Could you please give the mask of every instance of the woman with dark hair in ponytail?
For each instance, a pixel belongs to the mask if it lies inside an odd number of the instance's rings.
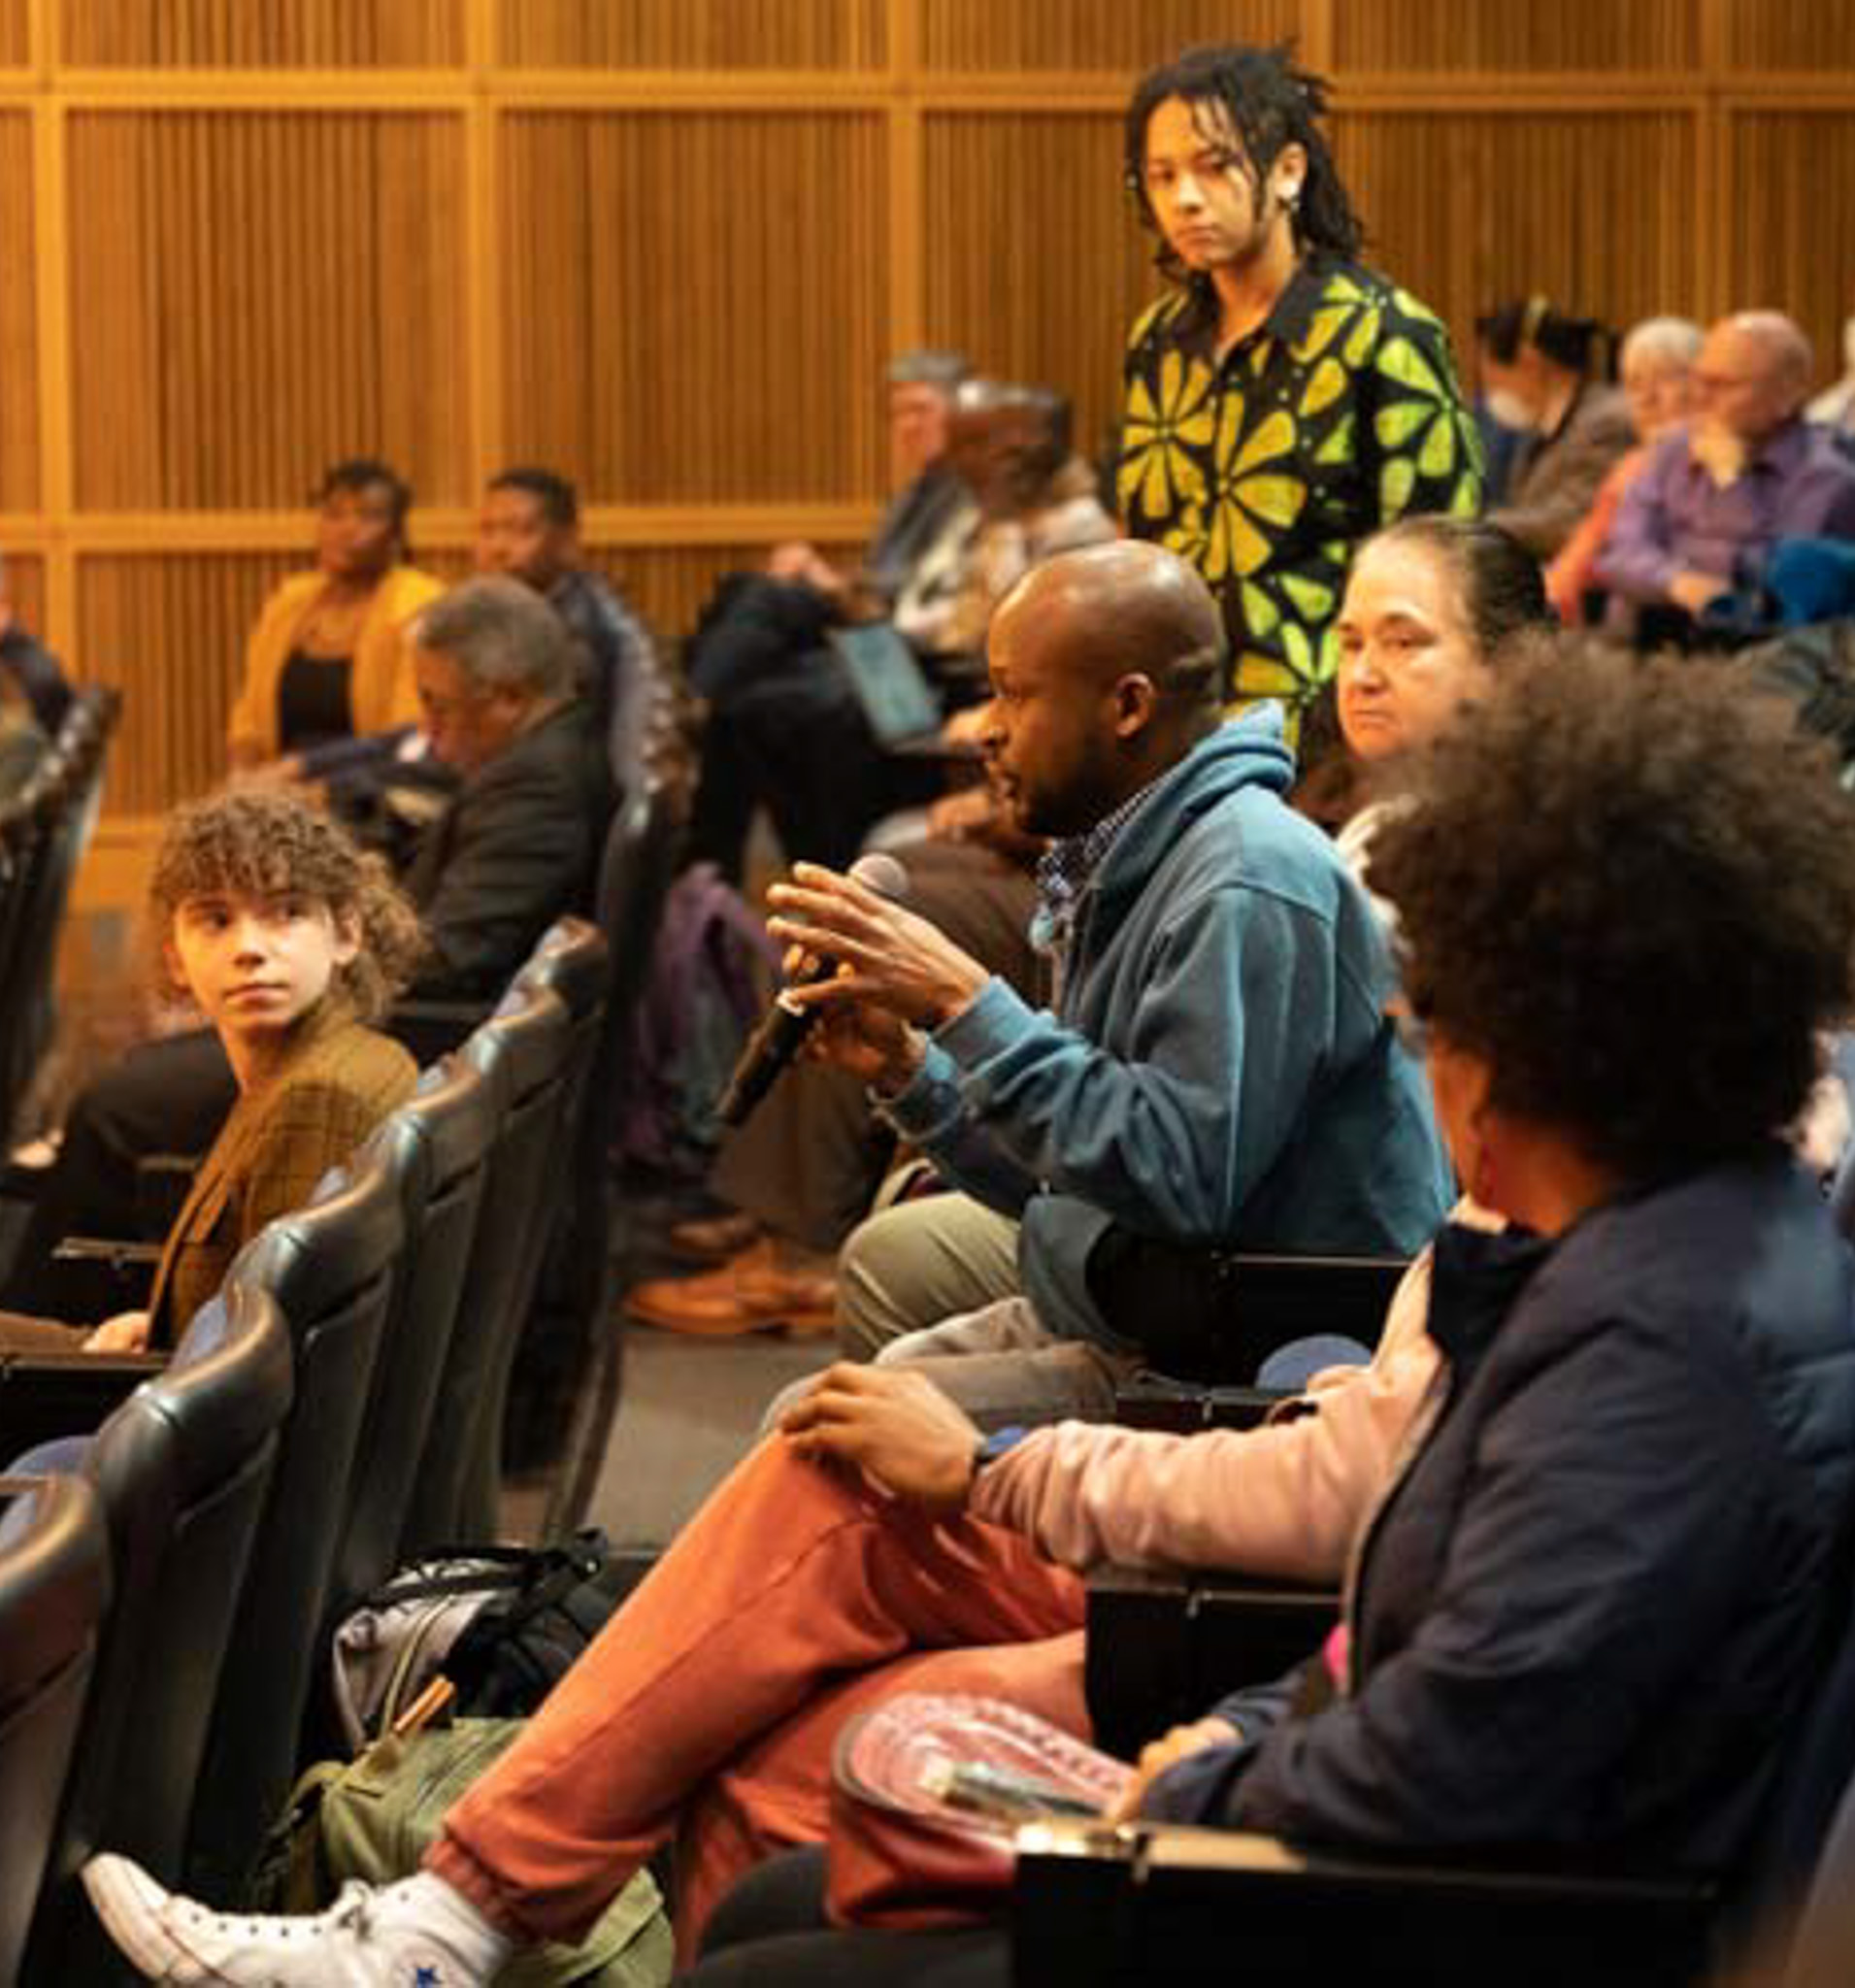
[[[1522,437],[1509,473],[1507,500],[1494,518],[1542,561],[1562,548],[1591,506],[1608,470],[1635,445],[1636,435],[1627,397],[1610,383],[1614,359],[1612,334],[1599,321],[1563,314],[1541,295],[1505,304],[1475,319],[1478,365],[1492,414]]]
[[[1326,85],[1280,50],[1233,46],[1197,49],[1143,78],[1126,116],[1126,175],[1143,222],[1161,239],[1156,265],[1174,287],[1137,321],[1129,343],[1118,485],[1121,513],[1130,535],[1157,540],[1195,564],[1220,602],[1230,635],[1238,698],[1278,698],[1295,717],[1333,675],[1338,656],[1333,628],[1351,553],[1361,541],[1409,512],[1474,515],[1480,506],[1480,447],[1459,397],[1447,332],[1431,311],[1383,276],[1359,265],[1363,232],[1321,129]]]

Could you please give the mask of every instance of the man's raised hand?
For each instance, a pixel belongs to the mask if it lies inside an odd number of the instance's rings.
[[[768,928],[780,942],[840,962],[839,975],[812,986],[791,990],[791,999],[807,1007],[848,1001],[873,1003],[916,1027],[934,1029],[968,1007],[990,977],[986,970],[948,940],[932,923],[850,878],[813,864],[799,864],[789,881],[774,885],[768,895],[776,912]]]

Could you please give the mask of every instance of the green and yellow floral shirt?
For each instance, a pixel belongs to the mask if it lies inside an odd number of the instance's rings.
[[[1129,341],[1118,483],[1121,514],[1130,535],[1158,541],[1192,561],[1220,600],[1231,641],[1237,702],[1274,696],[1297,712],[1333,673],[1338,653],[1333,626],[1353,548],[1375,531],[1411,511],[1475,515],[1481,501],[1479,440],[1458,391],[1447,331],[1433,312],[1380,275],[1328,259],[1299,268],[1264,323],[1216,359],[1216,305],[1207,286],[1162,298],[1139,319]]]

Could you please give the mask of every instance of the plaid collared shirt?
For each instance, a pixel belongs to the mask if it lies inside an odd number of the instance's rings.
[[[1036,875],[1038,900],[1030,930],[1033,946],[1050,962],[1053,983],[1052,1006],[1060,1006],[1078,902],[1121,832],[1173,769],[1169,769],[1137,791],[1085,833],[1056,842],[1040,860]]]

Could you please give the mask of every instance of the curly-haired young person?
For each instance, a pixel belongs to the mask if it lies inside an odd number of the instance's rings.
[[[325,814],[282,791],[248,788],[180,810],[170,821],[157,857],[150,909],[166,976],[196,1005],[218,1036],[238,1084],[238,1098],[166,1240],[148,1308],[117,1314],[92,1332],[54,1321],[0,1314],[0,1344],[131,1351],[171,1345],[199,1305],[214,1294],[237,1250],[274,1217],[303,1204],[327,1169],[342,1162],[414,1087],[417,1071],[405,1049],[369,1027],[409,974],[422,944],[414,913],[384,875]]]
[[[1156,266],[1173,287],[1138,318],[1129,337],[1117,490],[1129,535],[1156,540],[1194,563],[1217,596],[1230,637],[1237,697],[1276,699],[1298,713],[1334,674],[1338,655],[1333,625],[1353,547],[1407,513],[1476,514],[1481,496],[1479,445],[1460,399],[1448,335],[1434,313],[1388,278],[1359,262],[1364,234],[1322,130],[1327,86],[1280,50],[1229,45],[1193,50],[1141,79],[1125,118],[1125,174],[1143,223],[1161,238]]]

